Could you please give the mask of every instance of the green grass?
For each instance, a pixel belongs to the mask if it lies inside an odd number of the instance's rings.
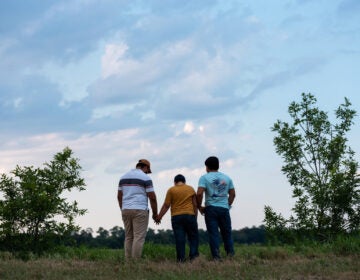
[[[237,245],[235,249],[236,253],[235,257],[218,262],[210,261],[210,252],[207,245],[200,246],[200,257],[191,263],[179,264],[175,262],[175,246],[167,245],[145,244],[143,258],[135,261],[125,261],[123,250],[76,248],[60,248],[54,253],[38,257],[30,254],[25,260],[19,258],[8,252],[0,252],[0,279],[123,279],[212,279],[346,279],[360,279],[360,259],[359,240],[338,240],[330,244],[313,244],[290,246],[283,246]]]

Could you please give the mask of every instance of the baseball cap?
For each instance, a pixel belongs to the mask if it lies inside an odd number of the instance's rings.
[[[148,160],[144,159],[140,159],[139,162],[140,163],[147,165],[149,168],[149,173],[152,173],[150,167],[150,162]]]

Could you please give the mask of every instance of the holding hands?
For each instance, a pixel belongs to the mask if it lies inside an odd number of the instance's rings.
[[[202,216],[203,214],[204,216],[205,211],[205,207],[204,206],[200,206],[199,208],[198,206],[198,209]]]
[[[158,225],[161,223],[161,218],[158,214],[155,218],[153,218],[155,223]]]

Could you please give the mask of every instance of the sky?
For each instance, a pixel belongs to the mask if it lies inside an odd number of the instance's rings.
[[[152,178],[160,209],[168,189],[173,183],[174,176],[180,173],[186,177],[187,183],[197,189],[199,177],[205,173],[204,161],[209,156],[217,156],[220,160],[220,170],[232,178],[235,186],[236,198],[231,213],[233,229],[263,225],[265,204],[288,217],[294,204],[291,187],[281,171],[282,159],[275,151],[271,127],[277,120],[290,121],[287,110],[292,101],[301,101],[301,93],[311,93],[316,97],[318,106],[332,117],[336,108],[348,98],[356,111],[360,113],[360,0],[276,0],[272,1],[158,0],[58,0],[0,1],[0,173],[8,173],[18,165],[40,167],[66,147],[70,146],[83,169],[81,173],[86,183],[86,191],[65,194],[69,201],[76,200],[80,207],[88,210],[87,214],[75,220],[82,229],[91,228],[95,231],[100,227],[107,229],[123,225],[117,201],[117,186],[120,176],[134,167],[138,159],[145,158],[151,162]],[[360,121],[358,115],[348,136],[349,144],[356,153],[355,159],[360,160]],[[170,213],[166,213],[160,226],[150,220],[149,227],[155,229],[171,229]],[[203,216],[198,218],[199,227],[205,229]]]

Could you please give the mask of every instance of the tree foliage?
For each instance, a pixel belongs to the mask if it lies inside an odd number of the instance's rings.
[[[3,198],[0,201],[0,233],[1,247],[9,250],[40,250],[45,249],[50,246],[49,242],[55,237],[57,238],[68,235],[79,228],[75,225],[75,217],[79,215],[85,215],[86,209],[80,209],[76,201],[70,202],[64,197],[64,193],[76,189],[80,191],[84,190],[85,182],[80,176],[81,167],[77,159],[72,157],[72,152],[70,148],[66,148],[61,152],[56,154],[50,163],[45,163],[43,168],[23,167],[16,166],[10,175],[2,174],[0,180],[0,192]]]
[[[283,233],[287,230],[295,230],[300,236],[305,233],[328,238],[335,235],[352,231],[358,231],[360,222],[360,204],[358,162],[354,159],[355,153],[347,144],[348,140],[346,135],[350,130],[357,112],[351,108],[351,103],[347,98],[335,111],[336,123],[331,123],[327,113],[319,109],[316,105],[317,99],[311,94],[303,94],[301,103],[292,102],[288,109],[289,114],[292,119],[292,124],[278,120],[272,127],[272,131],[276,133],[274,140],[276,151],[284,161],[282,169],[293,189],[293,196],[296,201],[293,210],[294,214],[287,220],[280,214],[275,213],[271,207],[265,206],[265,220],[266,228],[272,232]]]

